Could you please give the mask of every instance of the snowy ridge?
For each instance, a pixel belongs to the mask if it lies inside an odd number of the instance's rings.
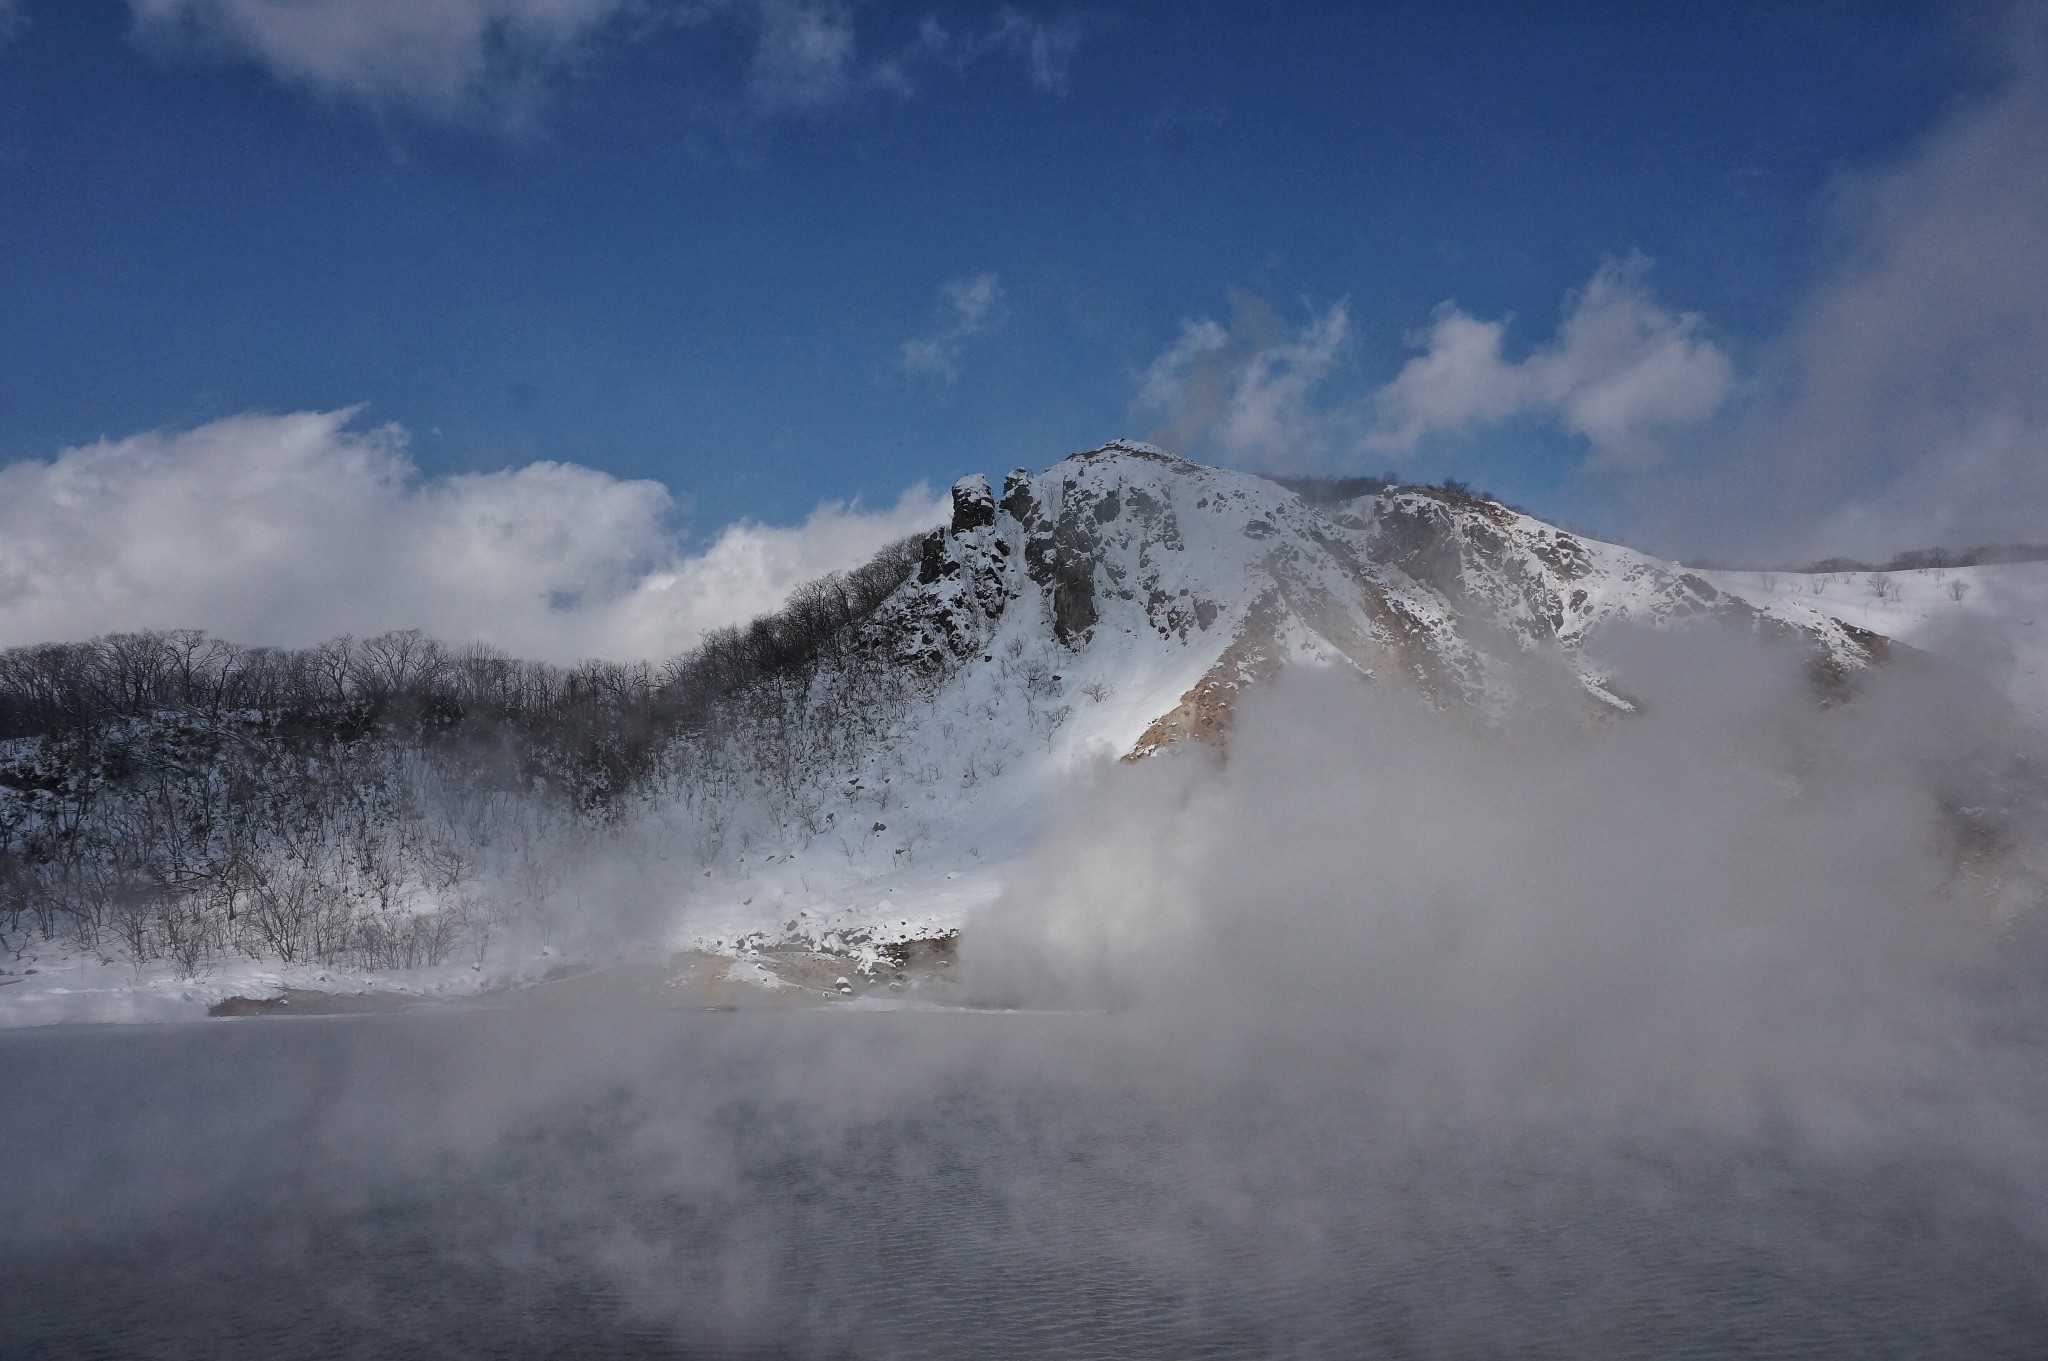
[[[1290,666],[1336,666],[1435,706],[1469,705],[1484,716],[1512,710],[1529,665],[1561,665],[1584,687],[1589,714],[1631,709],[1589,645],[1602,624],[1625,619],[1660,626],[1713,617],[1806,639],[1818,663],[1835,674],[1867,665],[1880,640],[1796,599],[1756,605],[1670,563],[1568,533],[1499,505],[1430,488],[1406,488],[1322,508],[1263,478],[1194,463],[1121,439],[1072,456],[1037,475],[1017,469],[996,490],[979,474],[955,484],[951,523],[925,540],[916,573],[865,626],[872,644],[930,681],[916,710],[843,786],[829,836],[704,876],[681,919],[677,944],[728,952],[803,944],[871,961],[899,942],[955,931],[1001,891],[1006,867],[1026,852],[1061,806],[1060,784],[1086,762],[1138,758],[1179,740],[1226,741],[1235,696]]]

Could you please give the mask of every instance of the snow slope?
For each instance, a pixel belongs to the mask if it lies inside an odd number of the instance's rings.
[[[1983,669],[2030,722],[2048,725],[2048,561],[1884,572],[1810,573],[1778,572],[1721,572],[1701,573],[1723,589],[1767,610],[1823,611],[1860,628],[1933,652],[1950,654]]]

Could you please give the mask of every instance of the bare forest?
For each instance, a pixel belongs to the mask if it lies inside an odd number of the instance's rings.
[[[819,815],[837,773],[855,765],[934,678],[900,661],[870,617],[914,567],[920,540],[898,541],[861,568],[806,584],[777,613],[713,633],[665,665],[589,662],[569,669],[512,658],[486,646],[451,647],[411,630],[293,650],[242,646],[195,631],[134,633],[0,650],[0,945],[17,954],[36,940],[68,940],[107,959],[167,960],[188,976],[234,955],[297,964],[390,970],[485,956],[510,931],[546,941],[558,929],[577,865],[597,854],[693,855],[705,863],[757,837],[805,841],[825,830]]]

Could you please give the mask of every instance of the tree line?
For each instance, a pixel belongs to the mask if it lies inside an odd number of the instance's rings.
[[[453,648],[412,629],[298,649],[241,646],[192,630],[137,632],[0,650],[0,947],[18,954],[34,939],[64,938],[137,961],[169,959],[188,975],[225,953],[376,969],[445,962],[459,948],[478,952],[519,923],[547,936],[574,859],[658,792],[706,855],[718,849],[749,800],[780,826],[817,804],[815,766],[845,760],[886,726],[888,704],[902,700],[885,645],[859,628],[912,572],[921,540],[895,542],[861,567],[804,584],[773,614],[707,634],[696,648],[661,665],[591,661],[567,668],[517,659],[480,643]]]
[[[1901,552],[1882,564],[1874,564],[1847,557],[1829,557],[1805,564],[1793,570],[1810,574],[1862,572],[1886,572],[1954,568],[2048,560],[2048,544],[2012,543],[1983,545],[1961,550],[1938,547]]]

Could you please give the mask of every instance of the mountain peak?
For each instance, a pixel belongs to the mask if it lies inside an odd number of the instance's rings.
[[[1136,754],[1184,736],[1222,741],[1233,697],[1289,665],[1336,666],[1378,686],[1412,690],[1434,705],[1469,704],[1496,716],[1518,706],[1530,664],[1557,665],[1576,678],[1596,713],[1632,710],[1586,646],[1601,625],[1622,619],[1657,625],[1703,615],[1806,641],[1834,677],[1867,663],[1874,640],[1810,608],[1754,609],[1672,564],[1571,534],[1500,504],[1436,488],[1394,487],[1332,504],[1312,503],[1267,478],[1187,460],[1124,438],[1067,457],[1037,475],[1020,468],[1005,476],[999,497],[980,475],[955,485],[951,523],[924,542],[916,577],[875,624],[893,652],[939,674],[976,671],[984,658],[1009,645],[1054,648],[1061,673],[1126,695],[1115,722],[1096,724],[1098,743]]]
[[[1120,437],[1088,450],[1079,451],[1068,456],[1068,461],[1103,458],[1125,455],[1177,463],[1191,462],[1146,442]]]

